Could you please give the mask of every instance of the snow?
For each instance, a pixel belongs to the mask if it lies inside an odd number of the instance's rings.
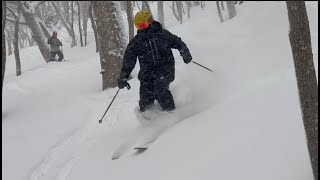
[[[171,32],[179,36],[188,46],[195,61],[213,70],[210,72],[192,63],[185,65],[178,51],[174,50],[176,62],[176,79],[170,86],[177,108],[172,114],[160,115],[155,122],[142,122],[136,113],[139,99],[139,81],[137,80],[138,64],[132,74],[134,78],[130,80],[131,90],[124,89],[120,91],[100,125],[98,122],[116,93],[117,87],[102,91],[101,70],[99,53],[95,53],[95,45],[91,25],[88,24],[88,35],[89,47],[71,47],[64,42],[64,55],[68,61],[45,63],[37,47],[29,47],[21,50],[22,75],[16,78],[14,55],[8,56],[3,92],[2,109],[2,158],[2,180],[86,180],[90,179],[99,180],[105,179],[120,180],[132,179],[175,180],[213,179],[226,180],[236,179],[243,180],[312,180],[313,177],[306,144],[304,128],[302,121],[291,49],[288,34],[288,20],[285,2],[263,2],[244,2],[241,6],[237,6],[237,17],[220,24],[215,2],[207,2],[203,11],[199,6],[191,9],[191,20],[185,19],[183,24],[179,24],[174,18],[168,5],[164,4],[166,28]],[[318,74],[318,2],[306,2],[307,6],[311,32],[315,66]],[[140,143],[152,140],[151,136],[157,138],[149,149],[142,153],[136,153],[132,148],[136,140]],[[113,155],[119,152],[123,154],[118,160],[111,160]],[[156,16],[156,1],[150,6]],[[57,34],[67,38],[66,31],[62,30]],[[228,19],[224,10],[224,20]]]

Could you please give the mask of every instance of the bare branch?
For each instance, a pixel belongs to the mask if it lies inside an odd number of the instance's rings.
[[[35,8],[40,5],[41,5],[47,1],[34,1],[32,4],[33,7]]]
[[[6,9],[7,8],[16,19],[17,17],[17,16],[13,10],[11,10],[7,5]]]

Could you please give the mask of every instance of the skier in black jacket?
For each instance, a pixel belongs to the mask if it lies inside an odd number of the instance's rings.
[[[157,100],[164,111],[170,111],[175,109],[175,105],[173,97],[169,89],[169,84],[175,79],[175,63],[171,48],[178,49],[186,65],[192,61],[192,57],[185,43],[178,37],[167,30],[162,28],[162,25],[158,22],[153,20],[151,12],[147,10],[141,10],[136,15],[134,21],[138,30],[136,36],[130,40],[125,52],[123,59],[123,63],[119,79],[118,80],[118,87],[121,89],[130,85],[127,81],[131,72],[134,68],[136,63],[137,57],[139,58],[140,68],[138,78],[140,81],[140,102],[139,100],[140,111],[143,112],[153,105],[155,100]]]
[[[50,61],[55,61],[55,56],[58,55],[59,57],[58,62],[59,60],[59,62],[63,60],[64,56],[60,49],[59,50],[60,45],[61,47],[62,45],[61,41],[57,38],[57,33],[58,32],[54,31],[51,37],[48,39],[47,44],[50,44],[51,50],[51,54]]]

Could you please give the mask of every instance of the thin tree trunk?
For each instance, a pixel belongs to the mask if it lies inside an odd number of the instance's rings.
[[[180,23],[181,25],[183,23],[182,8],[183,8],[182,3],[182,1],[176,1],[178,15]]]
[[[219,1],[221,2],[221,10],[224,10],[224,5],[223,1]]]
[[[78,19],[79,27],[78,25],[79,29],[80,41],[81,47],[83,47],[83,42],[82,33],[81,22],[81,18],[80,5],[79,1],[75,1],[77,2],[78,10]]]
[[[92,3],[96,18],[97,18],[97,30],[100,43],[100,60],[101,66],[102,82],[102,86],[103,90],[107,88],[116,87],[117,85],[117,80],[119,77],[122,64],[122,58],[125,50],[126,42],[124,31],[120,28],[123,27],[122,16],[120,10],[120,3],[113,1],[94,1]]]
[[[172,7],[173,13],[176,19],[180,22],[181,22],[178,14],[177,14],[175,6],[177,6],[176,3],[178,1],[172,1]],[[178,8],[177,7],[177,9],[178,9]]]
[[[96,46],[96,52],[99,52],[99,41],[97,33],[96,23],[93,16],[93,11],[92,13],[93,9],[92,2],[90,2],[89,9],[89,15],[92,27],[94,34]]]
[[[134,29],[133,14],[132,2],[130,1],[126,1],[126,11],[128,19],[129,35],[129,42],[134,36]]]
[[[147,9],[151,12],[150,6],[149,5],[147,1],[142,1],[142,9]]]
[[[6,51],[5,36],[4,29],[5,31],[6,13],[6,8],[7,6],[6,1],[2,1],[2,94],[3,92],[3,87],[5,71],[6,67],[5,69],[6,63]]]
[[[71,1],[71,24],[70,22],[71,29],[74,35],[75,39],[74,40],[76,46],[77,44],[77,42],[75,34],[74,23],[74,1]]]
[[[186,4],[188,9],[187,10],[188,15],[188,19],[190,19],[190,12],[192,5],[190,1],[185,1]]]
[[[83,20],[83,29],[84,41],[84,45],[87,46],[87,24],[89,16],[89,10],[88,12],[89,7],[89,3],[91,2],[88,1],[82,1],[82,7],[81,5],[82,10]]]
[[[12,53],[12,40],[13,38],[11,33],[11,29],[7,31],[8,36],[7,40],[8,52],[8,56],[12,55],[13,51]]]
[[[220,20],[221,23],[224,21],[223,18],[220,8],[219,3],[219,1],[216,1],[216,2],[218,13]]]
[[[51,1],[51,3],[58,15],[61,21],[65,27],[69,34],[71,38],[71,47],[74,47],[76,44],[75,35],[73,27],[73,20],[70,26],[69,24],[68,24],[66,20],[63,16],[60,11],[56,5],[54,1]],[[72,10],[73,12],[73,4],[71,8]],[[67,18],[68,20],[68,16],[67,14]]]
[[[231,19],[236,16],[236,11],[233,1],[226,1],[228,10],[229,18],[230,19]]]
[[[157,8],[158,16],[158,20],[161,24],[163,28],[165,28],[164,17],[164,12],[163,1],[157,1]]]
[[[18,45],[19,47],[18,41],[19,43],[19,26],[20,12],[21,4],[18,4],[17,9],[17,17],[15,17],[15,21],[14,34],[14,38],[13,42],[14,46],[14,50],[16,65],[16,76],[22,75],[21,74],[21,65],[19,52],[19,48]]]
[[[289,37],[292,50],[293,57],[297,81],[298,88],[299,92],[300,104],[302,112],[302,116],[306,134],[307,139],[307,143],[314,176],[315,180],[319,179],[318,178],[318,87],[312,53],[311,38],[307,13],[304,1],[287,1],[287,6],[288,16],[290,24],[290,28]]]

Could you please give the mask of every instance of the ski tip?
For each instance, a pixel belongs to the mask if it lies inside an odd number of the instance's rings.
[[[110,159],[115,160],[119,159],[119,157],[113,157]]]
[[[133,149],[138,150],[145,150],[149,148],[147,147],[136,147]]]

